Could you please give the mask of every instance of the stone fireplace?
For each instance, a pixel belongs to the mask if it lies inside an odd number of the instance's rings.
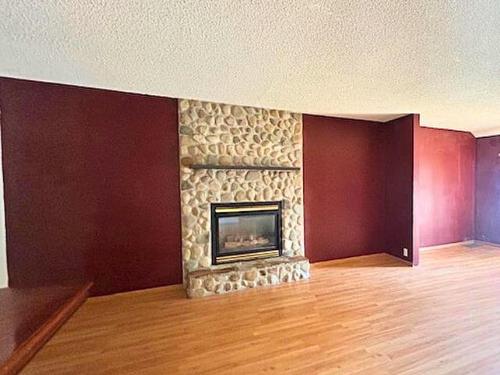
[[[180,177],[182,220],[182,245],[184,280],[188,296],[193,297],[224,293],[240,289],[309,278],[309,262],[304,256],[303,226],[302,155],[302,116],[297,113],[189,100],[179,100]]]

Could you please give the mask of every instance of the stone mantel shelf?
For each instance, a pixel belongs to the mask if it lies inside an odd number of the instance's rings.
[[[300,171],[300,167],[276,166],[266,166],[246,165],[248,166],[242,165],[226,165],[204,164],[193,164],[189,167],[196,170],[203,169],[224,169],[229,170],[227,169],[234,170],[261,170],[282,171]]]

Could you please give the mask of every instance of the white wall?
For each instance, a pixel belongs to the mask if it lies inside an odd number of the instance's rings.
[[[3,174],[3,167],[2,163],[1,146],[0,149],[0,288],[7,287],[8,283],[7,263],[6,250],[5,212],[4,207],[4,197]],[[1,143],[1,135],[0,137],[0,145]]]

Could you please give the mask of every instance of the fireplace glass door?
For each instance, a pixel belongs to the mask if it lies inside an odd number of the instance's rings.
[[[212,205],[212,245],[214,264],[234,262],[281,255],[281,202],[266,202],[264,203],[250,203],[216,204]]]

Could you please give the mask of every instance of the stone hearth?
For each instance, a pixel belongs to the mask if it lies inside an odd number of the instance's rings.
[[[189,296],[207,295],[218,292],[227,291],[294,280],[299,277],[292,272],[302,269],[300,278],[308,278],[309,273],[304,264],[309,262],[305,258],[295,262],[289,260],[304,256],[303,225],[302,126],[302,115],[283,111],[188,100],[179,100],[180,173],[182,224],[182,245],[184,282]],[[231,271],[218,272],[233,265],[213,265],[210,232],[210,203],[260,202],[265,201],[282,201],[282,243],[283,257],[278,258],[278,265],[264,266],[260,263],[247,262],[235,265]],[[248,267],[265,272],[266,276],[252,281],[245,278],[245,274],[250,275]],[[242,280],[238,283],[226,280],[222,275]],[[247,169],[261,166],[262,170]],[[208,288],[202,286],[209,283]],[[279,274],[274,274],[275,268]]]
[[[243,289],[252,288],[261,286],[274,285],[286,282],[296,281],[309,278],[309,261],[303,256],[290,257],[282,256],[284,257],[273,258],[252,262],[239,263],[228,267],[213,269],[202,269],[188,273],[188,283],[187,292],[189,297],[194,298],[226,293]]]

